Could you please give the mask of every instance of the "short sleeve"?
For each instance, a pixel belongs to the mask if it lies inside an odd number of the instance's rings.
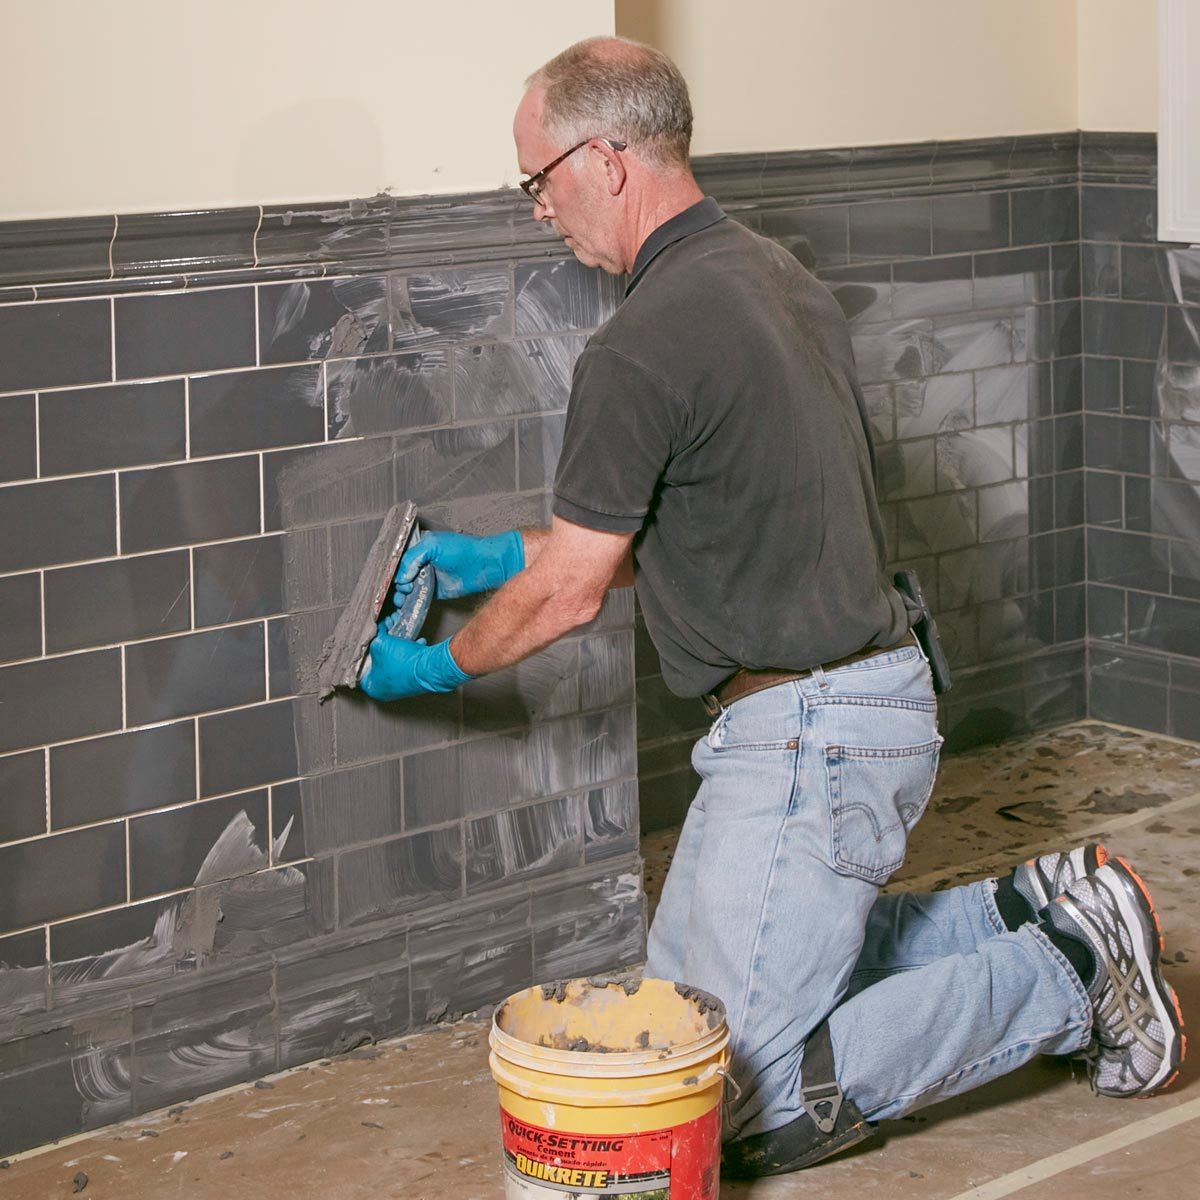
[[[658,484],[683,431],[686,410],[682,401],[666,384],[630,358],[605,346],[589,345],[578,360],[573,378],[562,448],[555,480],[553,510],[556,515],[584,527],[611,532],[635,532],[640,529],[649,510]]]

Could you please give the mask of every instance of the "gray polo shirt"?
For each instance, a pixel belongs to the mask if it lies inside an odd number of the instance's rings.
[[[710,691],[739,667],[801,669],[901,639],[908,625],[903,602],[887,580],[885,542],[873,484],[873,457],[846,322],[831,294],[783,248],[727,219],[714,200],[706,198],[657,228],[639,250],[623,303],[591,340],[576,363],[552,510],[566,521],[597,530],[633,532],[636,591],[669,688],[683,697]]]

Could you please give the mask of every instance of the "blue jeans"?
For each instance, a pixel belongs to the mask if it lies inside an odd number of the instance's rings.
[[[888,1119],[987,1082],[1041,1053],[1066,1054],[1082,1048],[1090,1039],[1092,1008],[1079,977],[1034,924],[1008,933],[996,907],[993,880],[930,895],[879,895],[878,889],[903,862],[908,834],[929,803],[941,745],[928,666],[911,644],[829,672],[820,671],[744,698],[722,711],[692,754],[702,785],[689,811],[649,937],[647,975],[685,981],[720,996],[727,1008],[739,1100],[729,1107],[726,1137],[747,1136],[781,1127],[803,1113],[799,1092],[805,1038],[828,1015],[839,1083],[869,1120]]]

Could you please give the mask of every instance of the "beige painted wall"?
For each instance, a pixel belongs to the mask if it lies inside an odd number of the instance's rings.
[[[354,0],[344,5],[323,0],[57,0],[47,4],[4,0],[0,57],[0,219],[161,210],[367,196],[386,190],[414,194],[497,188],[517,178],[510,122],[524,78],[547,58],[580,37],[613,31],[613,0],[446,0]]]
[[[616,0],[617,32],[658,45],[678,61],[690,83],[696,115],[695,153],[807,148],[1040,132],[1065,129],[1156,130],[1156,0],[736,0]]]
[[[677,60],[691,86],[696,119],[695,153],[808,148],[1040,132],[1076,128],[1075,0],[736,0],[617,0],[617,30],[659,46]]]
[[[1078,95],[1079,127],[1088,130],[1128,131],[1152,131],[1158,128],[1157,97],[1157,0],[1078,0]]]

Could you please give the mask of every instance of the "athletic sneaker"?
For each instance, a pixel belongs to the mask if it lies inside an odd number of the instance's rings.
[[[1026,900],[1035,915],[1080,877],[1094,875],[1108,860],[1109,856],[1103,844],[1090,843],[1067,852],[1049,853],[1029,860],[1013,870],[1013,884],[1018,893]]]
[[[1158,963],[1163,944],[1159,922],[1146,887],[1124,860],[1116,856],[1098,868],[1094,874],[1078,877],[1045,909],[1043,916],[1057,932],[1086,942],[1096,961],[1096,972],[1087,989],[1093,1004],[1093,1041],[1086,1054],[1092,1066],[1093,1088],[1100,1094],[1119,1097],[1143,1096],[1166,1087],[1174,1080],[1186,1049],[1182,1016],[1175,993],[1162,979]]]

